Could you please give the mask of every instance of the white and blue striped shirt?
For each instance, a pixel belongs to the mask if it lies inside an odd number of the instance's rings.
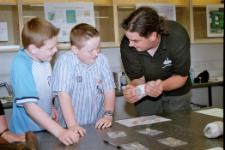
[[[99,54],[97,58],[95,63],[91,65],[86,65],[80,62],[79,58],[72,52],[68,51],[60,56],[57,60],[54,66],[53,73],[53,92],[56,93],[60,91],[64,91],[68,93],[71,97],[72,103],[74,109],[75,115],[75,120],[81,125],[94,123],[103,116],[104,110],[104,92],[114,90],[115,86],[112,73],[109,66],[107,58],[103,54]],[[63,127],[67,127],[66,126],[62,113],[58,97],[56,97],[55,105],[58,112],[59,118],[59,122]]]

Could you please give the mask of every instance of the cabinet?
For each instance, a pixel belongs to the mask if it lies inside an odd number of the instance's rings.
[[[44,18],[44,0],[11,0],[6,1],[0,0],[0,21],[7,21],[9,34],[8,34],[10,38],[8,42],[0,42],[0,46],[3,45],[21,45],[20,35],[23,27],[26,22],[32,18],[37,16],[40,17]],[[100,32],[101,41],[101,47],[114,47],[115,45],[115,40],[116,40],[114,28],[114,15],[112,1],[110,0],[64,0],[66,1],[58,0],[45,0],[48,2],[93,2],[94,4],[95,15],[96,27]],[[58,46],[59,49],[68,49],[69,47],[69,43],[59,43]],[[16,49],[9,49],[9,51],[14,51],[18,49]],[[1,52],[1,47],[0,50]]]
[[[9,40],[6,42],[0,42],[0,46],[3,45],[21,45],[20,34],[23,26],[27,21],[36,16],[43,17],[44,19],[44,2],[94,2],[95,17],[96,27],[100,32],[101,42],[101,47],[119,47],[124,32],[120,26],[122,22],[130,13],[136,9],[135,6],[137,3],[156,4],[154,3],[167,4],[174,4],[176,8],[176,17],[177,21],[183,25],[189,33],[192,43],[222,43],[224,38],[207,37],[206,12],[206,8],[207,4],[220,4],[221,0],[0,0],[0,21],[8,23]],[[58,46],[59,49],[69,49],[69,43],[59,43]],[[11,49],[14,51],[16,49]]]
[[[221,1],[222,0],[191,0],[190,17],[190,22],[191,40],[192,43],[223,43],[223,38],[213,37],[207,37],[207,25],[206,10],[206,6],[209,4],[222,4]]]
[[[111,0],[86,0],[82,1],[76,0],[68,0],[64,1],[60,0],[48,0],[45,2],[93,2],[94,4],[95,16],[96,28],[100,31],[101,43],[101,47],[111,47],[115,45],[114,43],[115,39],[114,30],[113,8]],[[22,29],[23,26],[27,21],[36,16],[44,18],[44,1],[42,0],[34,1],[27,0],[23,0],[21,3],[21,10],[22,16],[21,20],[22,24],[20,28]],[[68,44],[70,43],[59,43],[58,46],[59,49],[68,49],[70,45]]]
[[[136,9],[136,4],[139,3],[153,4],[157,3],[164,4],[174,4],[176,9],[176,20],[184,26],[188,32],[190,31],[189,14],[189,0],[131,0],[127,1],[121,0],[115,0],[115,2],[117,6],[118,15],[119,37],[119,41],[121,40],[124,34],[124,32],[122,28],[120,26],[123,20],[128,17],[128,15]]]
[[[16,0],[0,0],[0,5],[16,5]]]
[[[8,41],[0,41],[0,46],[5,46],[14,45],[14,46],[19,44],[19,33],[18,18],[18,14],[16,2],[15,0],[0,0],[0,22],[6,22],[8,31]],[[17,49],[12,48],[15,50]],[[1,52],[1,47],[0,50]]]

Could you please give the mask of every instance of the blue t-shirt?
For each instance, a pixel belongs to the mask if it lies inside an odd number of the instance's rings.
[[[12,132],[19,134],[24,133],[28,131],[38,131],[43,130],[27,113],[23,105],[26,103],[35,103],[50,116],[51,114],[52,91],[51,90],[51,77],[52,73],[51,66],[49,62],[41,62],[35,61],[29,56],[26,53],[22,48],[17,54],[13,60],[11,68],[11,82],[13,90],[13,109],[12,116],[10,124],[10,128]]]

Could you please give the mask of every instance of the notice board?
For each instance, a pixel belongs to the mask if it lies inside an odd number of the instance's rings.
[[[60,28],[59,36],[58,38],[58,42],[69,42],[69,35],[72,28],[76,25],[80,23],[87,23],[95,27],[95,23],[94,6],[93,2],[45,2],[44,6],[45,18],[45,19],[49,21],[57,27]]]

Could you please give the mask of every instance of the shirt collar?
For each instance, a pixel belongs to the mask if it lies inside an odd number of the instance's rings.
[[[154,55],[158,48],[161,42],[161,36],[160,39],[159,43],[156,47],[152,48],[147,51],[151,56],[155,56]]]
[[[77,56],[78,55],[76,55],[71,51],[68,52],[72,53],[73,57],[75,57],[73,60],[75,61],[75,65],[78,65],[83,67],[81,68],[88,69],[89,69],[93,67],[96,63],[89,65],[82,62],[81,61]],[[96,61],[97,61],[97,60],[96,59]]]

